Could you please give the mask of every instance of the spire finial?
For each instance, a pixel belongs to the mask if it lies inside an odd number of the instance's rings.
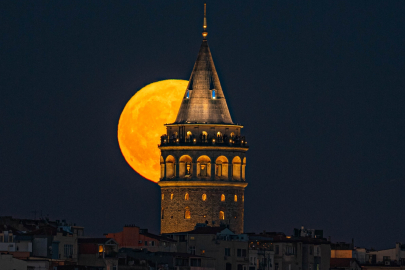
[[[203,34],[203,39],[206,39],[207,35],[208,35],[207,28],[206,11],[206,4],[204,4],[204,18],[203,29],[202,36]]]

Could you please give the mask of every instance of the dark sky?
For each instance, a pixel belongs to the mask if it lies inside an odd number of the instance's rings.
[[[208,1],[208,40],[233,119],[245,126],[244,133],[249,143],[247,174],[248,185],[245,196],[245,231],[282,231],[290,235],[294,227],[303,226],[320,229],[334,241],[351,241],[352,236],[358,246],[382,248],[394,246],[395,241],[405,242],[404,224],[405,186],[405,92],[405,1]],[[85,226],[88,235],[119,231],[124,224],[135,224],[159,232],[160,193],[158,186],[144,179],[132,170],[121,155],[116,136],[119,116],[127,101],[143,86],[162,79],[188,79],[201,43],[203,1],[10,1],[0,2],[0,177],[1,181],[0,214],[32,218],[35,209],[54,219],[64,219]]]

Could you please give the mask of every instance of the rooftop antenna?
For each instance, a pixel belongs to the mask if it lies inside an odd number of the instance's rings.
[[[207,26],[206,11],[206,4],[204,4],[204,15],[203,30],[202,35],[204,40],[205,40],[208,34],[207,30]]]

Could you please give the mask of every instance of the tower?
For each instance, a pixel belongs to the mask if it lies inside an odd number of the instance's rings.
[[[203,40],[186,90],[176,119],[174,123],[166,124],[166,134],[161,137],[160,151],[161,177],[158,183],[161,189],[161,233],[172,233],[193,230],[197,223],[205,223],[210,226],[227,226],[236,233],[242,233],[244,224],[244,190],[247,185],[245,178],[246,159],[245,154],[248,149],[247,143],[241,132],[243,126],[233,123],[228,108],[214,64],[207,40],[206,10],[204,5]]]

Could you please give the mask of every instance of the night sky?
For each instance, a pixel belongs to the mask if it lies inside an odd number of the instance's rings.
[[[384,248],[394,246],[396,241],[405,242],[405,170],[405,92],[405,1],[287,1],[207,1],[208,41],[233,120],[245,126],[244,133],[250,146],[247,157],[247,186],[245,196],[245,232],[280,231],[291,234],[294,227],[304,226],[324,230],[324,236],[332,236],[332,241],[350,241],[353,237],[357,246]],[[103,233],[121,231],[123,224],[135,224],[158,234],[160,225],[160,191],[158,185],[144,179],[127,164],[120,151],[117,139],[117,127],[120,114],[128,100],[143,86],[164,79],[189,79],[202,39],[203,1],[9,1],[0,2],[0,177],[1,181],[0,214],[24,218],[34,218],[34,209],[53,219],[66,219],[84,227],[87,235],[97,236]]]

